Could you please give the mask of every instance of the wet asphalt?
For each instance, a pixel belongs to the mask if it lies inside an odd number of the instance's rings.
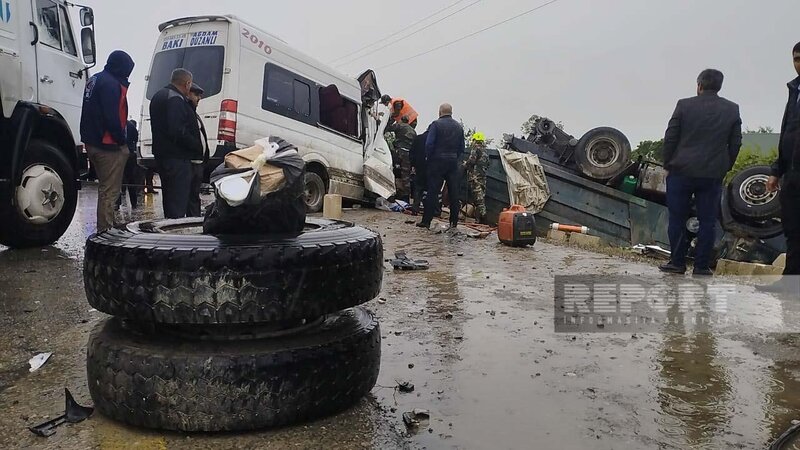
[[[674,283],[676,278],[659,274],[656,261],[594,252],[540,242],[530,249],[502,247],[494,236],[483,239],[418,230],[405,215],[365,209],[347,211],[344,218],[382,233],[387,259],[398,249],[430,262],[430,271],[394,272],[387,262],[381,296],[367,305],[381,320],[383,341],[381,374],[376,388],[356,406],[337,416],[285,429],[221,435],[165,433],[127,427],[96,414],[81,424],[63,426],[50,438],[35,437],[27,428],[63,413],[65,387],[69,388],[80,403],[90,404],[85,373],[86,341],[93,326],[105,317],[86,303],[81,274],[84,240],[94,231],[96,191],[91,185],[81,192],[79,209],[67,234],[53,246],[28,250],[0,250],[0,448],[129,449],[238,448],[430,448],[473,448],[477,449],[564,448],[636,449],[643,448],[764,448],[800,416],[800,300],[757,293],[751,284],[740,285],[726,307],[729,321],[709,324],[663,323],[644,332],[555,333],[554,329],[554,276],[559,275],[630,275],[657,282]],[[158,197],[149,196],[141,209],[131,212],[124,206],[121,220],[156,217],[160,212]],[[430,421],[411,431],[404,426],[401,413],[417,408],[430,410]],[[28,359],[40,352],[54,353],[45,366],[33,373],[28,372]],[[400,393],[394,387],[405,380],[416,385],[413,393]]]

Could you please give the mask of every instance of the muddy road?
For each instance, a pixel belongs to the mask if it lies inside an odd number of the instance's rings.
[[[215,448],[474,448],[478,449],[533,448],[763,448],[800,416],[800,300],[756,293],[752,286],[740,285],[728,304],[729,321],[709,324],[666,323],[647,333],[555,333],[554,328],[554,276],[574,274],[631,275],[672,284],[676,280],[659,274],[654,262],[629,260],[541,242],[531,249],[503,248],[494,236],[483,240],[416,229],[404,215],[367,210],[346,211],[346,218],[382,233],[387,259],[398,249],[431,262],[429,271],[395,273],[387,263],[381,297],[366,305],[380,317],[383,338],[381,376],[371,395],[341,415],[286,429],[240,434],[207,435],[164,433],[126,427],[98,415],[80,424],[63,426],[50,438],[35,437],[27,428],[63,412],[63,389],[68,386],[80,403],[91,404],[85,378],[85,351],[89,332],[104,315],[91,309],[85,299],[81,274],[84,239],[94,230],[96,191],[90,186],[81,193],[80,208],[70,230],[55,246],[17,252],[0,248],[0,448],[126,448],[149,449]],[[401,413],[417,408],[430,410],[430,422],[415,430],[405,428]],[[40,352],[54,353],[48,363],[35,373],[28,372],[28,359]],[[134,217],[153,217],[160,207],[152,196]],[[413,393],[401,393],[393,388],[404,380],[416,385]]]

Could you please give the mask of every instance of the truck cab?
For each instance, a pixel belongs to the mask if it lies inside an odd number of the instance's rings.
[[[95,65],[94,17],[91,8],[77,6],[62,0],[0,0],[0,217],[0,244],[12,247],[27,247],[47,245],[57,240],[67,229],[75,212],[80,173],[85,163],[79,132],[83,94],[91,67]]]

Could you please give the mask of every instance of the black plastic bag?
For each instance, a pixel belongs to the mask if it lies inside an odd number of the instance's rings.
[[[271,165],[282,168],[285,179],[284,185],[279,189],[261,197],[255,189],[256,198],[250,197],[244,204],[233,207],[217,195],[216,201],[207,208],[203,228],[204,234],[300,234],[304,228],[306,217],[306,207],[304,197],[304,189],[305,163],[298,154],[282,155],[285,151],[296,150],[295,146],[278,137],[270,137],[269,142],[276,143],[279,147],[275,156],[266,162]],[[235,173],[240,173],[249,169],[227,169],[223,164],[211,174],[212,184],[223,177]]]

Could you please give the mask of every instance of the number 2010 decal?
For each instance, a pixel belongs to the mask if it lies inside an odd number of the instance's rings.
[[[272,50],[271,47],[266,44],[263,40],[259,39],[259,37],[252,33],[248,30],[243,28],[242,35],[247,39],[254,45],[261,49],[267,54],[271,54]]]

